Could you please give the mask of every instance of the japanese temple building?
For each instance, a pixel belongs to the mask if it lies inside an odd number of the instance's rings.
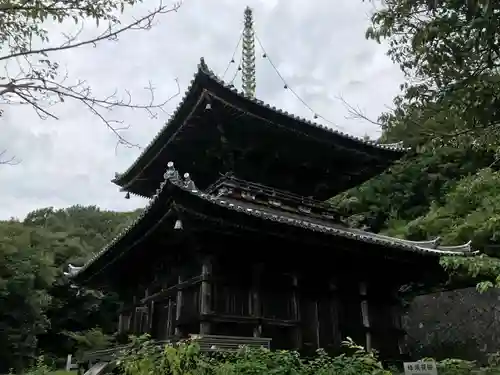
[[[210,71],[202,59],[195,77],[173,116],[128,170],[115,176],[114,182],[125,192],[149,198],[149,203],[139,218],[81,268],[73,268],[71,273],[74,283],[98,289],[117,292],[123,301],[118,330],[134,333],[150,333],[153,338],[184,337],[193,334],[227,337],[270,338],[272,348],[311,350],[317,348],[336,351],[347,336],[369,349],[376,348],[385,356],[398,356],[404,333],[400,325],[401,299],[404,293],[425,293],[446,283],[447,275],[438,263],[442,255],[465,256],[473,254],[469,244],[450,247],[440,246],[438,239],[420,242],[402,240],[347,227],[333,208],[324,201],[379,174],[408,152],[400,145],[386,145],[361,140],[300,118],[265,104],[225,84]]]

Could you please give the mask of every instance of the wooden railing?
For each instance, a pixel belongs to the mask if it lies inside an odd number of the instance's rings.
[[[196,335],[192,335],[192,338],[196,340],[200,346],[201,351],[213,351],[215,350],[232,351],[238,350],[240,347],[245,346],[253,348],[263,347],[270,350],[271,338],[245,337],[230,336],[210,335],[206,335],[200,336]]]

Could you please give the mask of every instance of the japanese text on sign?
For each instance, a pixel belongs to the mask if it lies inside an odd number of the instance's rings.
[[[437,370],[435,361],[419,361],[417,362],[404,362],[404,369],[405,375],[437,375]]]

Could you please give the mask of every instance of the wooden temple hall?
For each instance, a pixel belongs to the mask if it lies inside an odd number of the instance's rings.
[[[376,348],[385,356],[398,356],[404,333],[400,325],[401,297],[406,293],[424,293],[445,283],[448,278],[438,263],[441,255],[465,256],[472,254],[469,244],[452,247],[440,246],[439,240],[416,242],[393,238],[347,227],[326,200],[379,174],[407,152],[399,145],[385,145],[361,140],[300,118],[270,106],[225,84],[210,71],[202,59],[189,88],[173,116],[133,164],[113,180],[124,192],[149,198],[149,203],[138,219],[82,267],[71,267],[71,277],[76,284],[118,293],[123,303],[117,330],[138,334],[147,333],[159,340],[196,334],[224,340],[269,339],[271,348],[310,350],[321,348],[335,352],[347,336],[369,349]]]

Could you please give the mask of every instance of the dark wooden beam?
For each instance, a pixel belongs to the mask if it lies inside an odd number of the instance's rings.
[[[178,284],[172,286],[162,290],[145,298],[140,301],[141,305],[147,303],[151,301],[156,301],[170,296],[177,293],[182,290],[196,285],[201,283],[206,277],[207,281],[210,275],[199,275],[184,281],[179,281]]]

